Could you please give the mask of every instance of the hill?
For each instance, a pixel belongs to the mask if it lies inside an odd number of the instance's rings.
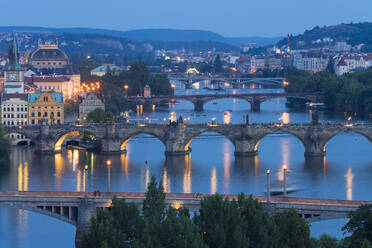
[[[66,33],[73,34],[91,34],[104,35],[125,38],[138,42],[147,42],[151,43],[152,41],[175,42],[200,42],[200,41],[212,43],[212,42],[225,43],[231,46],[240,46],[246,43],[257,43],[262,46],[270,44],[275,44],[280,38],[250,37],[225,37],[214,32],[201,30],[189,30],[167,29],[141,29],[126,31],[122,31],[106,29],[84,28],[77,27],[75,28],[53,28],[39,27],[17,26],[0,26],[0,32],[7,32],[7,33],[15,31],[22,32],[31,32],[49,34],[62,34]]]
[[[372,23],[364,22],[365,23],[360,23],[340,24],[331,26],[327,26],[321,27],[317,26],[310,30],[306,30],[303,34],[297,35],[290,38],[292,48],[299,49],[315,47],[321,47],[327,45],[331,45],[338,41],[345,41],[349,44],[353,46],[361,44],[365,44],[362,50],[371,50],[372,42]],[[278,42],[277,45],[280,47],[287,44],[287,39],[285,38]]]

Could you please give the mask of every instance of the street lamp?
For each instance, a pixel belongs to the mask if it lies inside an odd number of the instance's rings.
[[[283,182],[284,180],[283,187],[283,194],[285,198],[287,196],[287,192],[286,177],[287,172],[288,174],[287,170],[287,166],[285,164],[283,167]]]
[[[266,170],[267,176],[267,203],[270,203],[270,197],[271,193],[270,188],[270,171],[271,173],[270,169],[268,169]]]
[[[124,87],[126,95],[127,98],[128,95],[128,90],[129,86],[126,84],[125,83]]]
[[[107,192],[110,192],[110,188],[111,174],[111,160],[107,160],[106,163],[108,170],[108,181]]]
[[[84,188],[85,194],[85,198],[88,198],[88,165],[85,165],[84,171],[85,175],[85,190]]]

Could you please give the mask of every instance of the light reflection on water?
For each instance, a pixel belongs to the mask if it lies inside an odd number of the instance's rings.
[[[0,189],[5,190],[52,190],[83,191],[86,183],[84,168],[86,163],[89,167],[89,189],[105,191],[107,187],[107,169],[104,162],[108,159],[112,160],[111,191],[143,192],[152,175],[163,180],[165,191],[169,192],[232,193],[244,192],[248,194],[264,195],[266,187],[266,168],[276,173],[272,180],[283,180],[283,165],[292,171],[286,178],[300,190],[292,196],[322,198],[370,200],[372,195],[369,191],[369,179],[372,175],[372,160],[369,156],[372,146],[367,139],[362,136],[353,134],[341,134],[332,139],[327,146],[327,158],[304,159],[304,146],[296,137],[286,134],[276,134],[265,137],[258,146],[259,156],[248,158],[234,157],[234,148],[230,141],[223,137],[210,134],[206,134],[192,141],[192,155],[182,157],[164,157],[164,144],[155,138],[140,139],[138,135],[126,144],[127,154],[108,156],[91,154],[76,150],[65,151],[61,154],[41,157],[33,154],[31,150],[22,148],[13,149],[11,155],[12,163],[9,169],[0,171]],[[72,247],[74,238],[74,227],[45,216],[19,210],[0,209],[0,247]],[[292,112],[285,108],[285,99],[274,99],[261,105],[261,113],[251,113],[249,103],[239,100],[226,99],[217,101],[218,104],[206,103],[204,113],[194,113],[192,104],[182,102],[170,110],[159,108],[151,114],[138,114],[138,118],[148,117],[161,120],[169,118],[172,111],[193,121],[197,119],[203,121],[209,121],[215,115],[218,122],[225,122],[223,111],[229,111],[231,123],[241,123],[243,114],[249,114],[250,122],[279,122],[279,117],[281,122],[309,122],[311,118],[308,112]],[[341,233],[339,230],[344,221],[313,223],[312,232],[315,236],[327,232],[340,237]],[[324,115],[320,115],[324,119],[328,118]]]

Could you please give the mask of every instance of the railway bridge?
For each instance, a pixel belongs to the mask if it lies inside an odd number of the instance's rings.
[[[127,144],[133,137],[139,134],[148,134],[153,136],[160,140],[164,145],[165,149],[165,154],[170,156],[181,155],[187,155],[190,151],[189,147],[191,142],[202,133],[213,132],[224,136],[231,141],[235,148],[235,156],[255,156],[258,152],[258,146],[261,140],[268,135],[275,133],[287,133],[296,137],[303,145],[305,149],[305,156],[312,157],[319,157],[325,155],[327,142],[338,134],[351,132],[359,134],[372,141],[372,124],[343,123],[321,124],[314,122],[306,124],[281,124],[277,123],[259,124],[193,124],[185,123],[181,116],[178,121],[168,124],[96,124],[74,125],[67,124],[59,125],[48,125],[44,124],[14,127],[4,127],[4,135],[11,133],[18,133],[29,139],[35,144],[37,153],[54,153],[62,151],[62,145],[66,138],[73,136],[79,136],[83,134],[87,134],[95,137],[101,143],[101,152],[106,153],[117,153],[124,152]]]
[[[134,202],[140,209],[146,194],[142,193],[116,193],[102,192],[99,197],[92,193],[86,194],[83,192],[66,192],[58,191],[54,192],[50,191],[35,192],[15,191],[0,191],[0,207],[5,207],[21,209],[31,211],[49,216],[76,226],[76,243],[78,247],[82,233],[89,230],[91,216],[95,216],[97,208],[103,208],[112,207],[112,197],[124,198],[128,202]],[[349,211],[355,211],[361,204],[371,204],[372,202],[360,201],[337,200],[304,198],[282,197],[271,197],[270,203],[264,196],[254,196],[253,198],[257,200],[263,204],[265,210],[271,213],[283,212],[286,209],[295,208],[301,216],[310,222],[325,220],[330,219],[347,218]],[[204,198],[210,196],[210,194],[201,194],[196,197],[194,194],[176,193],[168,193],[165,200],[167,205],[177,208],[181,207],[185,207],[189,208],[191,212],[197,212],[200,207],[200,201]],[[223,195],[230,200],[237,199],[238,195]]]

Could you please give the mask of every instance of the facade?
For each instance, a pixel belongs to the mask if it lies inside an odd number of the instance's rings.
[[[115,75],[119,75],[123,70],[123,69],[115,65],[109,64],[104,64],[94,69],[90,72],[92,76],[97,76],[101,77],[103,76],[109,71]]]
[[[29,61],[28,61],[31,66],[37,69],[52,69],[65,68],[68,63],[68,57],[65,52],[64,52],[60,49],[59,48],[57,44],[39,44],[38,49],[37,49],[31,53],[29,57]]]
[[[77,100],[80,95],[80,75],[65,75],[63,76],[34,76],[25,78],[27,83],[31,85],[35,85],[41,92],[51,92],[51,91],[55,92],[62,93],[64,100]]]
[[[298,69],[307,71],[312,72],[318,72],[326,69],[329,60],[330,59],[323,56],[315,54],[298,53],[293,56],[293,66]]]
[[[265,68],[265,58],[262,56],[252,56],[250,60],[250,73],[254,73],[258,70],[266,69]]]
[[[41,124],[44,119],[49,124],[64,124],[64,114],[63,97],[61,93],[51,92],[42,92],[40,93],[32,93],[28,94],[29,109],[28,107],[29,124],[33,125],[34,124]]]
[[[13,42],[8,54],[9,62],[5,67],[3,71],[4,71],[4,92],[8,94],[20,93],[24,93],[24,72],[22,68],[19,63],[19,52],[18,47],[15,36],[13,34]]]
[[[1,93],[1,108],[0,112],[1,124],[4,126],[20,126],[28,124],[28,98],[27,94],[7,94]]]
[[[105,107],[103,99],[101,94],[92,92],[88,92],[90,93],[83,93],[83,95],[79,104],[79,116],[80,120],[84,121],[89,113],[97,108],[99,108],[103,110],[105,110]]]
[[[371,66],[372,66],[372,54],[346,54],[339,57],[336,57],[336,66],[335,70],[337,75],[341,75],[347,73],[348,73],[356,69],[365,69]]]

